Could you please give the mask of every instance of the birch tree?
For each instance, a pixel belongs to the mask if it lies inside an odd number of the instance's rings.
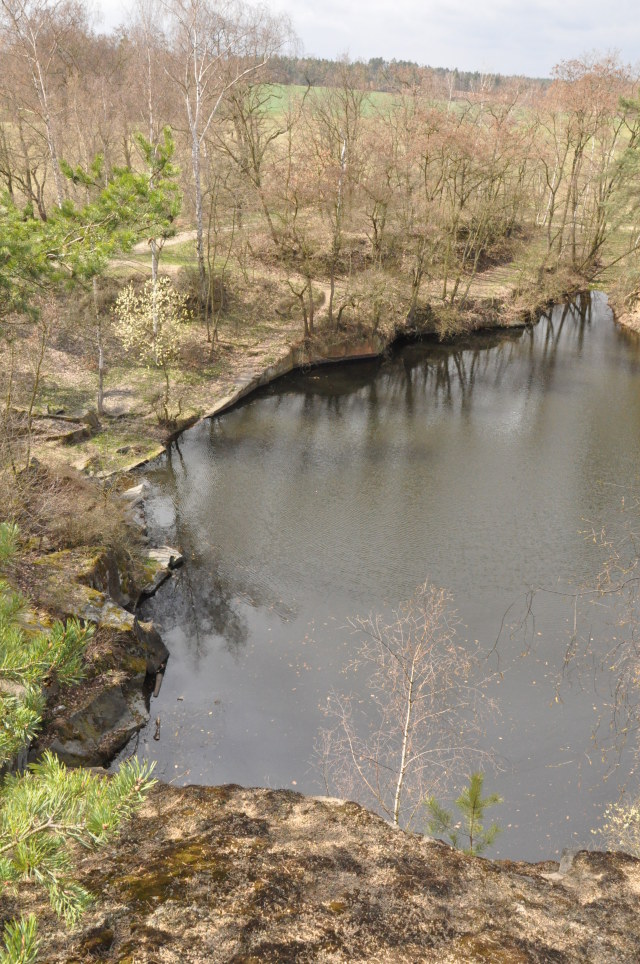
[[[244,79],[266,65],[271,55],[281,47],[286,39],[283,23],[273,18],[262,8],[249,8],[231,0],[162,0],[167,14],[171,53],[167,74],[179,90],[186,117],[192,166],[196,230],[196,241],[201,307],[205,308],[207,291],[205,245],[204,240],[203,157],[206,150],[206,139],[226,94]]]
[[[351,797],[382,812],[394,825],[409,825],[417,810],[429,796],[439,795],[474,762],[488,756],[476,747],[482,717],[489,704],[482,693],[481,670],[479,655],[469,644],[456,641],[457,618],[449,592],[425,582],[409,600],[400,604],[388,623],[380,613],[356,618],[349,623],[361,642],[346,672],[364,675],[367,699],[332,693],[327,702],[327,715],[331,725],[321,732],[318,749],[328,791]]]
[[[54,181],[58,206],[62,206],[64,198],[64,181],[60,165],[55,113],[51,89],[51,74],[65,37],[77,21],[83,18],[82,8],[71,0],[0,0],[1,24],[10,44],[16,47],[23,61],[36,97],[36,105],[44,128]]]

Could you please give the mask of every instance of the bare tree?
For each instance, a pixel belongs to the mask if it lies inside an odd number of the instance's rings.
[[[362,642],[347,670],[366,674],[368,700],[332,693],[328,699],[327,715],[333,724],[321,732],[317,747],[328,791],[346,796],[355,795],[359,801],[381,810],[395,825],[408,825],[427,796],[442,794],[454,779],[489,755],[478,750],[476,742],[484,712],[493,705],[483,696],[480,674],[479,654],[468,644],[455,641],[458,621],[449,592],[425,582],[408,601],[401,603],[388,623],[380,613],[356,618],[349,623]]]
[[[202,306],[206,304],[207,291],[202,180],[202,159],[205,140],[226,94],[244,79],[266,65],[271,55],[282,46],[287,36],[279,21],[273,18],[262,8],[249,8],[231,0],[162,0],[168,14],[173,59],[167,73],[179,90],[185,109],[190,143],[194,188],[197,254]]]
[[[36,109],[44,127],[54,180],[58,205],[62,205],[64,196],[63,179],[60,167],[54,109],[50,89],[52,73],[66,36],[84,17],[82,7],[73,0],[0,0],[0,25],[11,43],[15,44],[22,58],[36,97]]]
[[[308,166],[315,170],[318,208],[330,231],[331,242],[328,257],[329,278],[328,323],[333,326],[336,278],[343,249],[353,187],[360,164],[358,144],[364,111],[368,102],[361,73],[356,66],[343,62],[340,66],[337,86],[327,90],[313,91],[309,99],[309,110],[306,158]]]

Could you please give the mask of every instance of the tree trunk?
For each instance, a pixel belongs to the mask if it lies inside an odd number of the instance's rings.
[[[158,280],[158,273],[160,250],[157,239],[152,237],[149,241],[151,252],[152,297],[152,326],[154,354],[156,364],[158,363],[157,348],[158,324],[157,290]]]
[[[94,310],[96,329],[96,341],[98,352],[98,383],[97,406],[97,412],[100,417],[104,414],[103,399],[104,401],[104,351],[102,325],[98,304],[97,277],[92,278],[92,287]]]
[[[203,211],[200,159],[200,145],[197,131],[192,127],[192,159],[195,193],[196,235],[196,243],[199,277],[200,301],[201,311],[206,312],[207,287],[204,242]]]
[[[398,776],[394,801],[393,822],[398,827],[399,823],[400,803],[407,762],[407,752],[413,709],[413,690],[415,674],[415,663],[412,661],[409,682],[409,691],[407,695],[406,715],[403,729],[400,766]]]

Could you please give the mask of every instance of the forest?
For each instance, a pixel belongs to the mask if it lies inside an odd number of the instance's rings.
[[[89,781],[45,754],[26,777],[7,774],[54,717],[59,694],[87,677],[94,688],[124,679],[118,645],[138,629],[132,613],[151,581],[170,575],[149,554],[135,502],[124,509],[121,497],[133,470],[161,455],[182,430],[232,406],[256,387],[292,369],[344,358],[379,358],[397,339],[427,335],[439,346],[486,329],[515,328],[516,336],[548,307],[585,291],[604,290],[617,317],[637,322],[640,302],[640,73],[613,55],[588,55],[560,62],[546,79],[437,68],[380,57],[365,62],[304,57],[289,19],[235,0],[136,0],[122,27],[101,33],[84,0],[0,0],[0,490],[4,520],[0,526],[0,723],[0,875],[8,887],[43,881],[55,912],[72,924],[91,903],[89,892],[77,887],[65,841],[101,847],[138,808],[155,783],[146,764],[124,766],[118,779]],[[19,917],[14,900],[5,934],[7,961],[37,959],[36,918]],[[142,657],[138,638],[125,672],[162,676],[167,660]],[[394,801],[380,808],[399,825],[408,725]],[[497,803],[497,793],[482,800],[482,773],[475,771],[462,802]],[[108,607],[113,596],[122,625],[107,624],[92,592]],[[337,744],[360,760],[357,737],[345,726]],[[433,817],[457,841],[451,816],[432,799]],[[462,350],[446,379],[464,384]],[[630,690],[638,688],[635,656],[625,678]],[[450,676],[467,677],[461,656]],[[351,721],[351,706],[344,703],[338,717]],[[428,775],[416,806],[424,806]]]
[[[0,161],[5,207],[44,222],[68,200],[84,204],[123,167],[158,178],[152,164],[168,127],[175,147],[171,161],[182,198],[181,212],[171,205],[149,246],[154,277],[163,242],[178,230],[195,229],[195,244],[184,250],[183,284],[193,283],[200,314],[213,319],[209,338],[216,338],[218,316],[248,274],[267,289],[260,303],[276,314],[297,313],[305,335],[313,334],[319,301],[329,328],[357,324],[373,328],[431,317],[443,333],[481,313],[482,300],[496,291],[506,310],[526,310],[534,297],[597,282],[617,286],[620,305],[636,297],[637,140],[640,127],[636,76],[613,58],[566,61],[555,69],[551,83],[458,73],[395,63],[299,62],[299,73],[291,72],[294,37],[289,23],[260,10],[196,0],[138,6],[125,27],[107,36],[96,32],[82,3],[3,0]],[[92,181],[67,175],[79,168],[89,172],[99,157],[99,176]]]

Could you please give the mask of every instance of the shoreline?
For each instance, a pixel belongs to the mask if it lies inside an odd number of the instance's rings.
[[[94,624],[109,639],[109,656],[105,663],[107,671],[80,684],[60,720],[48,717],[34,748],[37,754],[50,745],[71,765],[110,765],[119,751],[149,720],[151,690],[170,654],[152,624],[140,624],[137,614],[140,600],[153,594],[177,566],[165,560],[165,566],[156,561],[147,583],[134,584],[132,599],[124,603],[117,561],[104,552],[93,559],[86,548],[50,554],[42,558],[42,567],[58,586],[67,578],[71,584],[62,615],[79,617]],[[123,524],[139,531],[147,545],[145,556],[149,564],[160,549],[170,561],[180,550],[149,544],[146,533],[144,468],[167,451],[168,447],[187,429],[232,409],[255,392],[292,372],[321,366],[350,364],[381,358],[398,343],[439,338],[436,331],[427,327],[417,330],[406,326],[389,333],[338,337],[328,344],[300,343],[284,347],[281,357],[247,378],[238,379],[234,391],[217,397],[205,411],[170,434],[154,453],[118,471],[98,476],[99,485],[115,478],[119,482],[117,500],[125,507]],[[438,343],[452,345],[471,337],[520,331],[538,324],[547,306],[541,306],[534,319],[525,316],[507,324],[495,310],[481,324]],[[612,321],[626,330],[632,330],[612,312]],[[118,678],[114,686],[114,671]]]
[[[108,640],[107,672],[79,684],[59,720],[48,717],[35,745],[36,754],[51,745],[69,765],[110,765],[127,742],[149,722],[151,691],[170,654],[152,624],[140,624],[137,615],[139,600],[152,594],[176,567],[155,565],[148,584],[134,585],[134,599],[123,605],[117,561],[104,552],[99,560],[87,560],[88,550],[64,551],[42,558],[43,569],[54,556],[55,583],[68,578],[72,586],[61,615],[76,616],[93,623]],[[227,412],[260,389],[293,372],[329,365],[340,365],[380,359],[398,343],[429,339],[448,345],[484,334],[520,331],[539,323],[548,304],[540,305],[534,316],[531,311],[511,316],[507,323],[495,305],[486,305],[486,312],[471,326],[442,340],[433,323],[421,327],[404,325],[386,333],[330,333],[330,338],[282,345],[280,358],[237,380],[233,391],[214,397],[202,413],[187,420],[149,454],[124,467],[92,476],[101,486],[115,481],[116,498],[124,509],[124,524],[141,535],[148,563],[157,550],[179,553],[180,548],[158,547],[148,542],[144,507],[146,491],[145,468],[165,454],[171,444],[193,426]],[[112,576],[105,582],[102,572],[106,567]]]
[[[354,338],[345,333],[342,339],[322,347],[317,344],[318,339],[311,339],[309,344],[299,341],[285,347],[281,358],[268,364],[256,374],[237,382],[235,390],[220,397],[201,413],[187,419],[167,436],[153,452],[120,468],[98,473],[95,477],[103,481],[134,474],[164,454],[169,446],[185,432],[199,423],[227,412],[256,391],[293,372],[320,367],[380,359],[398,343],[433,339],[444,345],[454,345],[457,341],[487,333],[516,331],[535,326],[553,302],[542,305],[533,313],[527,311],[527,317],[507,322],[501,321],[496,310],[492,309],[494,318],[488,317],[475,327],[459,331],[442,340],[433,326],[421,328],[397,327],[386,335],[378,333],[363,333]]]

